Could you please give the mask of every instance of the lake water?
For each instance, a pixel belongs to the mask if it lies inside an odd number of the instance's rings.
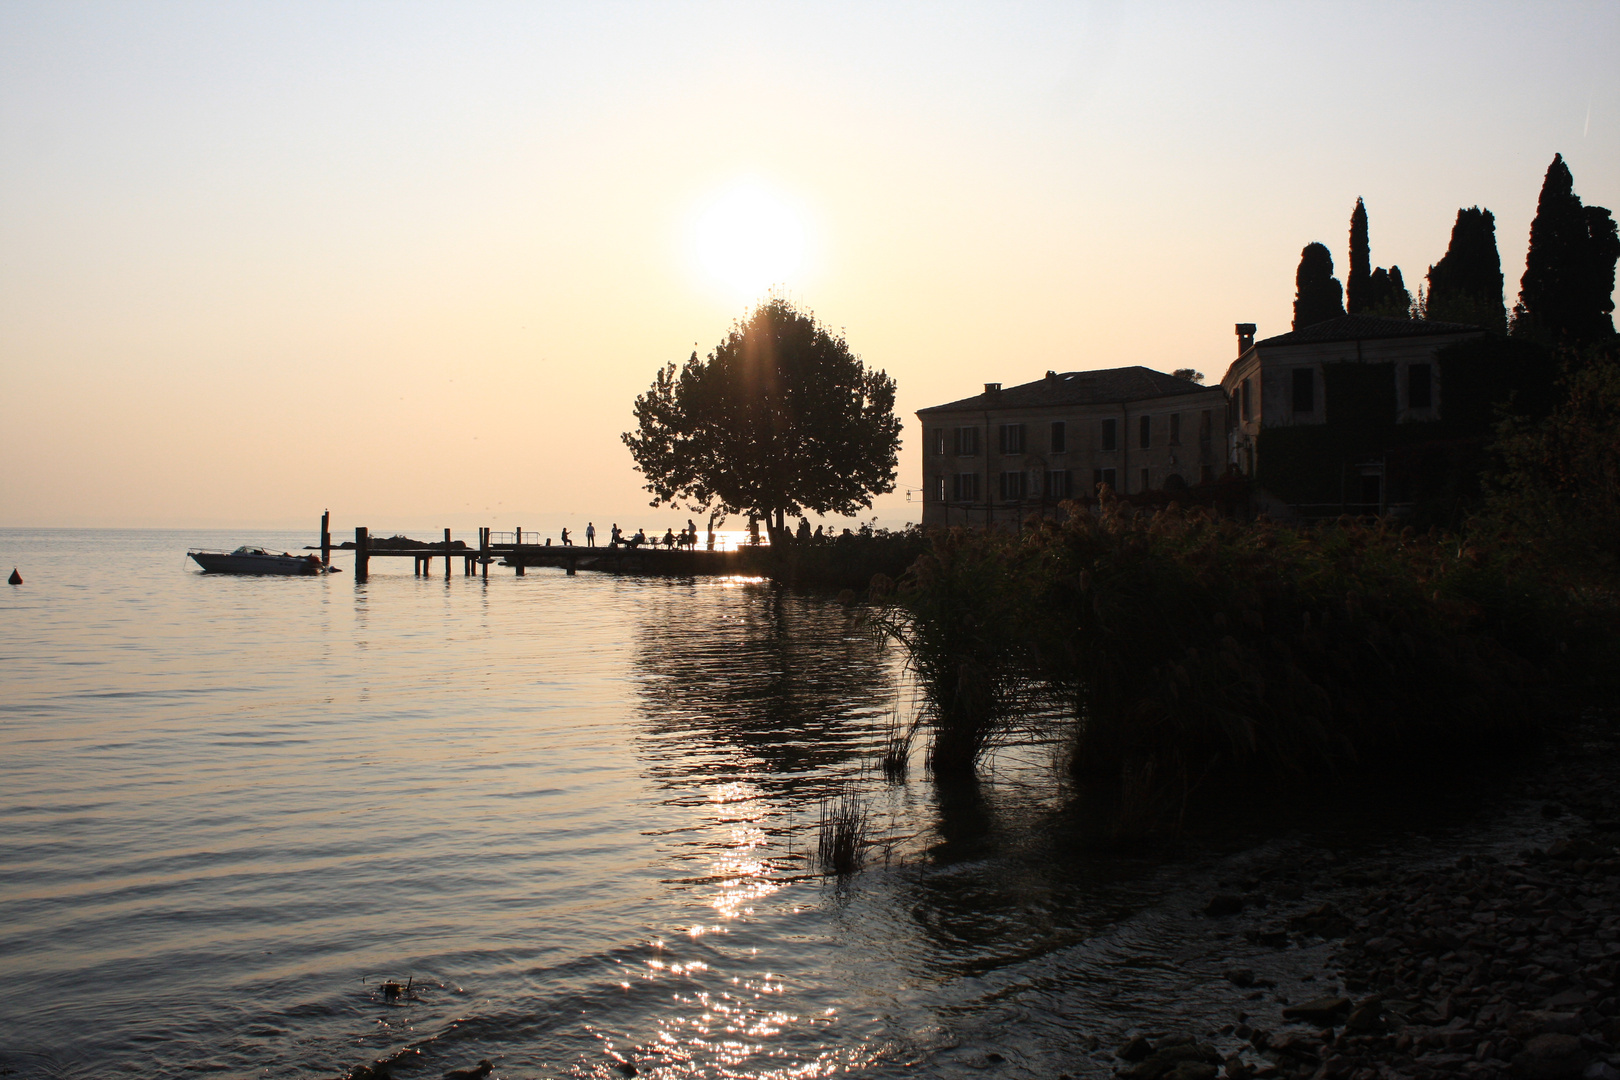
[[[301,546],[303,535],[0,530],[0,573],[17,564],[27,581],[0,596],[0,1076],[333,1077],[376,1058],[401,1053],[395,1075],[433,1077],[489,1057],[499,1077],[660,1076],[980,1075],[994,1051],[1000,1076],[1107,1075],[1107,1063],[1084,1057],[1082,1040],[1216,1008],[1217,990],[1156,913],[1197,867],[1078,855],[1057,842],[1067,797],[1051,746],[1001,752],[976,790],[939,794],[917,759],[905,783],[888,783],[876,766],[898,695],[899,658],[866,636],[850,609],[755,581],[646,579],[546,570],[413,578],[409,560],[374,561],[372,579],[205,577],[183,557],[187,546]],[[850,790],[868,799],[878,846],[865,871],[840,882],[811,864],[822,802]],[[411,980],[412,994],[390,1001],[380,982]]]

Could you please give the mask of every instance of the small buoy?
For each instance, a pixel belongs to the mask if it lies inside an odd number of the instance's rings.
[[[12,585],[23,585],[23,579],[15,566],[8,579],[8,583]]]

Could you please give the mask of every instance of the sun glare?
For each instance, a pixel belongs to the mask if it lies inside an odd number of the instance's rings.
[[[729,288],[750,297],[759,294],[774,285],[787,284],[802,264],[805,250],[805,230],[798,214],[785,201],[753,182],[744,182],[723,191],[701,206],[694,224],[694,244],[699,263],[707,274]]]

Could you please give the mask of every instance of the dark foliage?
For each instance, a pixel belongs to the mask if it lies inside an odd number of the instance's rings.
[[[877,575],[898,579],[929,547],[928,535],[919,526],[901,530],[874,529],[868,526],[842,535],[808,539],[762,549],[762,566],[773,580],[796,587],[834,591],[844,589],[865,590]]]
[[[1345,306],[1348,314],[1360,314],[1368,312],[1372,306],[1370,250],[1367,213],[1362,199],[1358,198],[1350,223],[1349,266],[1345,286]]]
[[[1584,207],[1573,189],[1572,173],[1557,154],[1546,173],[1531,231],[1529,251],[1513,322],[1513,333],[1571,345],[1601,344],[1614,337],[1613,313],[1616,264],[1620,257],[1620,236],[1608,210],[1598,206]]]
[[[1498,334],[1506,334],[1506,311],[1502,300],[1503,278],[1495,234],[1494,217],[1490,211],[1476,206],[1458,210],[1447,251],[1440,261],[1429,268],[1425,317],[1434,320],[1477,325]]]
[[[1520,737],[1541,722],[1548,696],[1601,668],[1612,652],[1613,596],[1592,594],[1562,568],[1529,558],[1510,538],[1415,532],[1384,520],[1372,523],[1343,518],[1311,529],[1242,523],[1171,506],[1152,514],[1108,499],[1100,512],[1075,505],[1070,519],[1017,534],[952,530],[882,604],[939,718],[952,708],[965,733],[987,741],[1014,729],[1020,711],[1066,701],[1077,773],[1116,784],[1120,799],[1141,805],[1182,803],[1206,780],[1240,788],[1258,781],[1386,761]]]
[[[656,505],[686,500],[689,509],[758,514],[772,524],[773,543],[788,542],[783,518],[806,511],[847,516],[871,505],[872,496],[894,490],[901,423],[894,414],[895,381],[880,370],[867,370],[844,342],[784,300],[772,298],[736,327],[703,361],[695,352],[679,372],[673,362],[659,372],[651,389],[634,402],[638,429],[623,435]]]
[[[1366,314],[1394,318],[1411,318],[1412,299],[1405,285],[1399,266],[1392,266],[1387,270],[1381,267],[1374,270],[1369,280]]]
[[[1545,417],[1512,416],[1503,421],[1497,451],[1502,465],[1490,482],[1490,512],[1502,527],[1532,542],[1547,558],[1561,561],[1599,559],[1610,571],[1620,566],[1620,353],[1613,346],[1571,357],[1559,385],[1560,403]]]
[[[1296,275],[1296,294],[1292,327],[1297,330],[1345,314],[1342,301],[1343,291],[1341,284],[1333,275],[1333,264],[1331,255],[1326,246],[1314,241],[1303,249]]]

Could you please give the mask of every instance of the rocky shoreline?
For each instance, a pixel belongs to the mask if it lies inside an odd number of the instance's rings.
[[[1245,868],[1245,876],[1224,881],[1202,913],[1211,933],[1263,962],[1222,972],[1231,990],[1232,1016],[1200,1032],[1139,1033],[1114,1052],[1114,1064],[1123,1080],[1249,1080],[1278,1077],[1324,1080],[1416,1080],[1444,1076],[1536,1080],[1620,1080],[1620,855],[1620,748],[1612,718],[1590,718],[1568,729],[1540,763],[1517,778],[1511,798],[1535,809],[1536,828],[1523,828],[1526,847],[1499,854],[1435,855],[1424,867],[1391,868],[1371,857],[1350,860],[1323,850]]]

